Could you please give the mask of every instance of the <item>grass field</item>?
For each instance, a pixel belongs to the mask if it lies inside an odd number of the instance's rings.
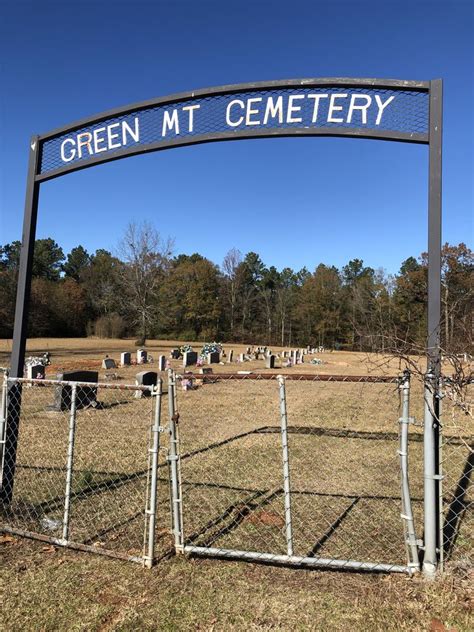
[[[134,564],[69,550],[8,535],[0,535],[0,588],[3,592],[0,625],[5,630],[28,629],[135,630],[139,629],[200,630],[254,629],[467,630],[472,628],[472,598],[466,573],[458,573],[472,554],[472,518],[463,520],[447,575],[433,585],[417,577],[293,569],[224,561],[169,557],[147,572]],[[291,493],[295,554],[398,564],[406,564],[400,508],[398,449],[398,391],[394,384],[287,382]],[[272,553],[286,553],[278,390],[276,381],[221,381],[178,394],[181,442],[184,534],[188,543]],[[135,399],[131,392],[99,389],[100,408],[78,412],[70,538],[100,548],[137,556],[141,551],[145,522],[143,513],[147,487],[147,447],[153,405],[150,399]],[[55,536],[61,521],[67,436],[67,413],[44,412],[54,396],[51,388],[24,389],[23,417],[19,444],[16,509],[6,517],[13,526]],[[53,359],[47,377],[65,368],[99,369],[105,353],[118,360],[120,351],[133,351],[133,340],[29,340],[28,352],[35,355],[50,350]],[[317,366],[306,363],[284,372],[360,375],[380,371],[378,358],[356,353],[336,352],[319,354],[325,363]],[[462,423],[462,435],[474,434],[464,420],[452,415],[448,404],[445,457],[447,499],[460,479],[466,459],[466,445],[458,440]],[[422,517],[422,427],[410,427],[410,473],[414,513],[419,537]],[[167,469],[161,456],[156,555],[166,554],[171,548]],[[262,361],[214,367],[214,372],[246,370],[268,373]],[[175,341],[152,341],[147,347],[155,359],[175,346]],[[132,383],[138,367],[118,368],[116,384]],[[422,402],[420,385],[413,384],[413,415],[421,421]],[[0,340],[0,365],[8,363],[9,342]],[[400,367],[395,359],[383,368],[394,376]],[[167,396],[162,402],[162,423],[167,423]],[[226,344],[237,356],[245,347]],[[171,365],[180,370],[179,360]]]

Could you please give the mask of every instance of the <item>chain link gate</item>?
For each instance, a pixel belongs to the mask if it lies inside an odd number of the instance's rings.
[[[422,447],[420,428],[407,432],[412,420],[409,409],[410,380],[407,374],[402,379],[388,378],[331,376],[331,384],[324,383],[320,376],[207,375],[193,377],[201,380],[203,387],[177,397],[178,384],[188,389],[193,379],[171,375],[170,420],[178,458],[173,457],[172,485],[175,549],[185,554],[286,564],[295,566],[412,573],[419,569],[418,546],[414,523],[420,524],[422,515],[422,460],[409,465],[408,454],[409,436]],[[409,484],[410,476],[415,478],[417,494],[412,504]],[[210,398],[207,390],[212,388],[218,391]]]
[[[5,452],[9,449],[4,440],[8,424],[17,422],[19,426],[18,454],[11,502],[0,505],[0,531],[33,538],[53,544],[106,555],[151,566],[155,560],[170,551],[171,543],[168,533],[156,528],[156,515],[158,510],[167,516],[168,494],[157,495],[158,482],[168,480],[165,458],[159,459],[162,409],[162,379],[158,380],[157,387],[145,386],[21,379],[4,377],[0,407],[0,474],[4,476]]]
[[[4,466],[6,427],[20,407],[18,457],[12,503],[0,507],[0,531],[140,563],[149,566],[175,551],[188,554],[278,563],[304,567],[348,568],[357,570],[409,572],[419,571],[424,545],[419,539],[423,522],[424,469],[423,450],[424,414],[432,415],[432,390],[405,374],[400,378],[339,376],[238,374],[176,375],[171,371],[164,391],[160,378],[156,387],[3,378],[0,401],[0,465]],[[439,526],[444,566],[467,576],[472,568],[472,416],[466,415],[471,409],[472,385],[461,407],[445,385],[443,441],[439,448],[443,473],[439,493]]]

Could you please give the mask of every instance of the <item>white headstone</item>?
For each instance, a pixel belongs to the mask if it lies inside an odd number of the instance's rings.
[[[111,358],[104,358],[102,362],[102,368],[107,370],[110,369],[117,368],[115,360]]]
[[[207,360],[208,364],[218,364],[220,361],[220,356],[219,352],[212,352],[207,354]]]
[[[188,351],[183,354],[183,365],[184,369],[185,367],[193,365],[197,363],[198,357],[198,353],[194,351]]]
[[[137,364],[142,364],[147,363],[147,351],[142,349],[138,349],[136,353],[137,359]]]
[[[45,377],[45,367],[41,364],[35,364],[33,365],[28,365],[27,368],[27,378],[30,379],[44,379]]]

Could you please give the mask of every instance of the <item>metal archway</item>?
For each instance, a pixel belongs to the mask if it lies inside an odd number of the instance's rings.
[[[428,325],[427,340],[428,372],[437,384],[440,372],[441,206],[442,126],[442,80],[416,81],[350,78],[311,78],[230,85],[171,95],[107,111],[31,138],[27,184],[10,375],[22,378],[26,343],[32,268],[40,183],[89,167],[134,155],[202,143],[243,139],[300,136],[338,136],[423,144],[429,147],[428,242]],[[436,525],[439,464],[437,460],[439,436],[438,411],[435,405],[430,424],[425,425],[425,565],[436,566],[439,529]],[[3,477],[0,489],[0,500],[7,504],[12,500],[20,410],[17,406],[16,412],[10,416],[4,443]]]

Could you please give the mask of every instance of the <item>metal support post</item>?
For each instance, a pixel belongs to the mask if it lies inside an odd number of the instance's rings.
[[[74,452],[76,421],[76,416],[77,384],[73,384],[71,391],[71,405],[69,419],[69,426],[68,447],[67,456],[66,479],[65,500],[63,522],[63,526],[62,539],[64,544],[68,544],[69,535],[70,513],[70,509],[72,482],[73,472]]]
[[[436,405],[438,427],[437,436],[438,441],[437,462],[437,471],[438,475],[437,484],[438,508],[438,535],[437,544],[439,552],[438,559],[438,567],[440,571],[444,571],[444,548],[445,544],[444,539],[444,520],[443,481],[444,477],[443,470],[443,436],[441,420],[443,395],[442,390],[442,381],[440,380],[437,387],[435,407]]]
[[[0,486],[1,486],[3,477],[4,465],[5,442],[5,438],[7,418],[7,396],[8,388],[7,375],[5,372],[2,387],[0,401]]]
[[[14,328],[10,373],[11,377],[23,377],[30,297],[31,282],[39,195],[39,184],[35,181],[40,157],[38,137],[32,137],[30,147],[21,250],[16,300]],[[22,388],[21,384],[13,384],[8,413],[8,424],[5,435],[3,478],[1,482],[0,493],[0,501],[7,505],[12,501],[14,483],[21,403]]]
[[[428,220],[428,338],[427,343],[428,369],[430,388],[430,439],[424,446],[425,452],[428,448],[433,451],[433,455],[425,455],[425,460],[432,464],[433,474],[432,490],[425,494],[425,504],[428,496],[435,504],[435,542],[434,549],[440,551],[442,546],[439,535],[441,531],[439,505],[440,488],[439,435],[439,403],[438,392],[441,369],[440,325],[441,315],[441,270],[442,216],[442,111],[443,89],[441,80],[432,80],[430,84],[429,119],[429,197]],[[431,562],[427,562],[427,576],[431,576]],[[425,505],[425,510],[431,515],[433,510]],[[425,422],[428,421],[425,398]],[[432,561],[437,564],[436,555]],[[431,543],[431,534],[428,539]],[[425,515],[425,527],[427,519]]]
[[[161,421],[162,381],[160,377],[153,392],[155,406],[154,415],[154,422],[151,429],[151,440],[149,450],[149,468],[150,476],[148,506],[146,510],[146,515],[148,519],[148,539],[144,554],[145,566],[151,568],[154,561],[157,495],[158,458],[159,450],[159,437],[161,430],[160,422]]]
[[[437,567],[437,538],[438,534],[437,523],[439,505],[437,495],[436,447],[435,434],[437,434],[438,426],[434,408],[435,396],[434,389],[437,382],[435,377],[431,372],[425,375],[424,396],[424,548],[423,573],[429,579],[434,578]]]
[[[287,556],[293,556],[293,539],[292,530],[291,507],[291,494],[290,475],[289,460],[288,437],[286,399],[285,378],[278,375],[280,404],[281,432],[281,438],[283,462],[283,479],[284,495],[285,517],[285,526],[287,546]]]
[[[168,459],[170,463],[171,480],[172,504],[173,531],[175,543],[175,550],[182,553],[184,544],[182,520],[182,509],[181,486],[179,472],[179,454],[177,432],[178,415],[176,409],[175,391],[176,387],[175,376],[173,371],[169,369],[168,376],[168,398],[170,423],[169,428],[170,438],[170,442]]]
[[[401,517],[404,522],[407,553],[408,565],[416,570],[420,569],[418,550],[411,500],[409,483],[408,460],[408,426],[413,420],[409,417],[410,394],[410,375],[407,370],[404,374],[399,387],[401,392],[402,406],[401,416],[399,420],[400,426],[400,447],[398,453],[400,457],[401,485],[402,511]]]

